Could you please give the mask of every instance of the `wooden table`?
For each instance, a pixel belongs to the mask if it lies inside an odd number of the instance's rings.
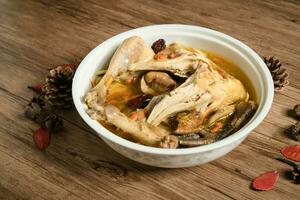
[[[282,147],[298,143],[284,135],[284,130],[296,121],[286,115],[287,110],[299,103],[300,97],[300,25],[300,2],[296,0],[282,1],[266,1],[256,0],[250,1],[234,0],[230,1],[204,0],[200,1],[192,0],[187,4],[178,0],[168,1],[164,0],[156,1],[100,1],[94,0],[82,1],[56,1],[38,0],[34,1],[0,0],[0,162],[0,199],[171,199],[300,199],[300,187],[281,177],[273,190],[264,192],[252,191],[250,187],[251,180],[262,172],[273,170],[284,172],[290,167],[274,159]],[[25,87],[44,79],[48,68],[54,64],[67,63],[82,59],[95,46],[114,35],[130,29],[146,25],[163,23],[177,23],[197,25],[211,28],[228,34],[246,43],[261,55],[275,55],[290,72],[290,85],[284,92],[275,94],[273,106],[267,117],[239,147],[224,157],[210,163],[197,167],[182,169],[162,169],[146,166],[126,159],[108,147],[84,124],[75,110],[61,112],[65,122],[65,131],[52,136],[50,147],[44,152],[37,150],[32,139],[33,131],[39,126],[24,117],[23,108],[35,94]]]

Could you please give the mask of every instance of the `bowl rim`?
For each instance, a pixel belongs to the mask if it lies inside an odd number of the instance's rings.
[[[104,137],[104,139],[117,144],[123,147],[133,150],[146,153],[166,155],[177,155],[192,154],[214,150],[238,141],[247,136],[253,129],[259,125],[269,112],[273,101],[274,91],[273,81],[267,67],[259,55],[256,54],[255,51],[240,41],[224,33],[207,28],[193,25],[173,24],[161,24],[157,25],[151,25],[132,29],[116,35],[104,41],[89,52],[82,61],[78,67],[75,73],[72,86],[72,98],[77,111],[86,124],[94,130],[100,138]],[[241,129],[233,134],[219,141],[202,146],[189,148],[175,149],[165,149],[156,147],[152,147],[132,142],[114,134],[108,130],[95,120],[91,119],[84,110],[84,106],[80,95],[76,89],[80,84],[80,74],[86,69],[84,66],[86,61],[96,50],[96,49],[101,47],[112,41],[130,34],[141,31],[150,31],[156,29],[179,29],[185,32],[197,32],[208,33],[218,38],[225,39],[227,43],[234,47],[244,51],[258,63],[262,71],[261,76],[263,82],[265,83],[262,90],[265,97],[260,101],[260,110],[257,110],[254,117]]]

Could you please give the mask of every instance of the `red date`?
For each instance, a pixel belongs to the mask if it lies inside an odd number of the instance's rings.
[[[127,106],[134,109],[141,109],[146,107],[152,98],[152,96],[148,95],[142,95],[140,96],[139,96],[130,100],[127,102]]]

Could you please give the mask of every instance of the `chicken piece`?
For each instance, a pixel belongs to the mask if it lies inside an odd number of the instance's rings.
[[[203,64],[199,67],[195,73],[191,76],[181,85],[164,97],[154,108],[148,117],[147,122],[153,125],[157,125],[167,118],[181,111],[196,110],[201,112],[199,120],[203,121],[204,118],[217,109],[221,109],[226,106],[230,105],[243,100],[248,101],[248,94],[240,81],[228,74],[221,74],[213,65]]]
[[[138,121],[132,120],[127,117],[122,113],[115,107],[110,105],[106,105],[104,109],[105,109],[105,115],[107,122],[108,122],[114,125],[119,128],[123,131],[127,132],[133,138],[142,144],[152,146],[158,146],[162,139],[166,136],[170,134],[167,130],[158,126],[154,126],[147,123],[143,121]]]
[[[175,120],[176,122],[175,134],[179,134],[180,135],[185,134],[196,133],[200,133],[206,135],[206,131],[203,128],[202,124],[203,122],[201,118],[201,112],[199,112],[195,110],[188,112],[184,112],[178,113]]]
[[[154,96],[165,93],[175,88],[176,87],[176,83],[168,74],[164,72],[151,71],[147,73],[141,78],[141,89],[143,93],[152,95],[153,96]]]
[[[127,71],[127,67],[135,62],[144,61],[151,59],[154,55],[154,53],[150,46],[145,43],[143,39],[137,36],[133,36],[123,41],[123,42],[116,51],[113,56],[111,60],[108,68],[105,74],[98,84],[86,94],[85,99],[86,104],[88,108],[87,112],[93,119],[97,119],[102,118],[103,111],[103,105],[106,99],[108,89],[111,85],[113,81],[119,74]]]
[[[145,43],[143,39],[137,36],[133,36],[123,41],[121,45],[116,51],[113,56],[110,62],[108,69],[106,73],[97,86],[93,89],[97,91],[99,97],[99,101],[102,102],[104,101],[109,87],[116,76],[122,72],[126,72],[127,71],[127,67],[137,62],[146,61],[152,58],[154,54],[154,53],[150,46],[149,46]]]
[[[180,77],[187,77],[193,73],[195,72],[199,65],[203,62],[207,62],[207,63],[211,62],[205,55],[205,54],[198,50],[190,51],[183,49],[180,45],[174,44],[173,45],[169,45],[167,49],[161,52],[160,53],[159,51],[160,55],[167,54],[163,57],[167,58],[158,60],[154,58],[151,59],[146,61],[137,62],[129,66],[128,69],[130,71],[157,70],[162,70],[169,71]],[[177,56],[171,59],[167,59],[170,52],[174,52]]]

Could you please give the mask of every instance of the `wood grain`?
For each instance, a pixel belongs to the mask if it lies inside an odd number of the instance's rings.
[[[290,167],[275,160],[283,146],[297,143],[286,136],[283,131],[296,120],[285,115],[300,99],[300,2],[296,0],[280,1],[262,1],[258,0],[246,1],[237,0],[223,1],[212,0],[208,1],[201,0],[181,1],[177,0],[143,1],[134,0],[122,1],[117,0],[109,1],[84,0],[78,1],[54,1],[38,0],[34,1],[8,0],[0,0],[0,152],[0,199],[178,199],[300,199],[299,186],[291,183],[282,176],[273,190],[266,192],[258,192],[250,189],[251,180],[260,173],[271,170],[278,170],[282,173]],[[142,26],[163,23],[177,23],[197,25],[211,28],[228,34],[244,42],[261,55],[273,55],[279,58],[290,73],[290,85],[281,93],[276,93],[272,108],[267,117],[239,147],[224,157],[210,163],[196,167],[183,169],[158,169],[136,163],[121,156],[105,145],[82,121],[75,111],[66,111],[61,114],[65,120],[65,130],[59,134],[53,135],[50,147],[44,152],[38,151],[33,144],[32,135],[37,125],[23,117],[23,108],[34,94],[25,88],[28,84],[40,82],[45,76],[48,68],[55,64],[66,63],[81,59],[95,46],[114,35],[130,29]]]

